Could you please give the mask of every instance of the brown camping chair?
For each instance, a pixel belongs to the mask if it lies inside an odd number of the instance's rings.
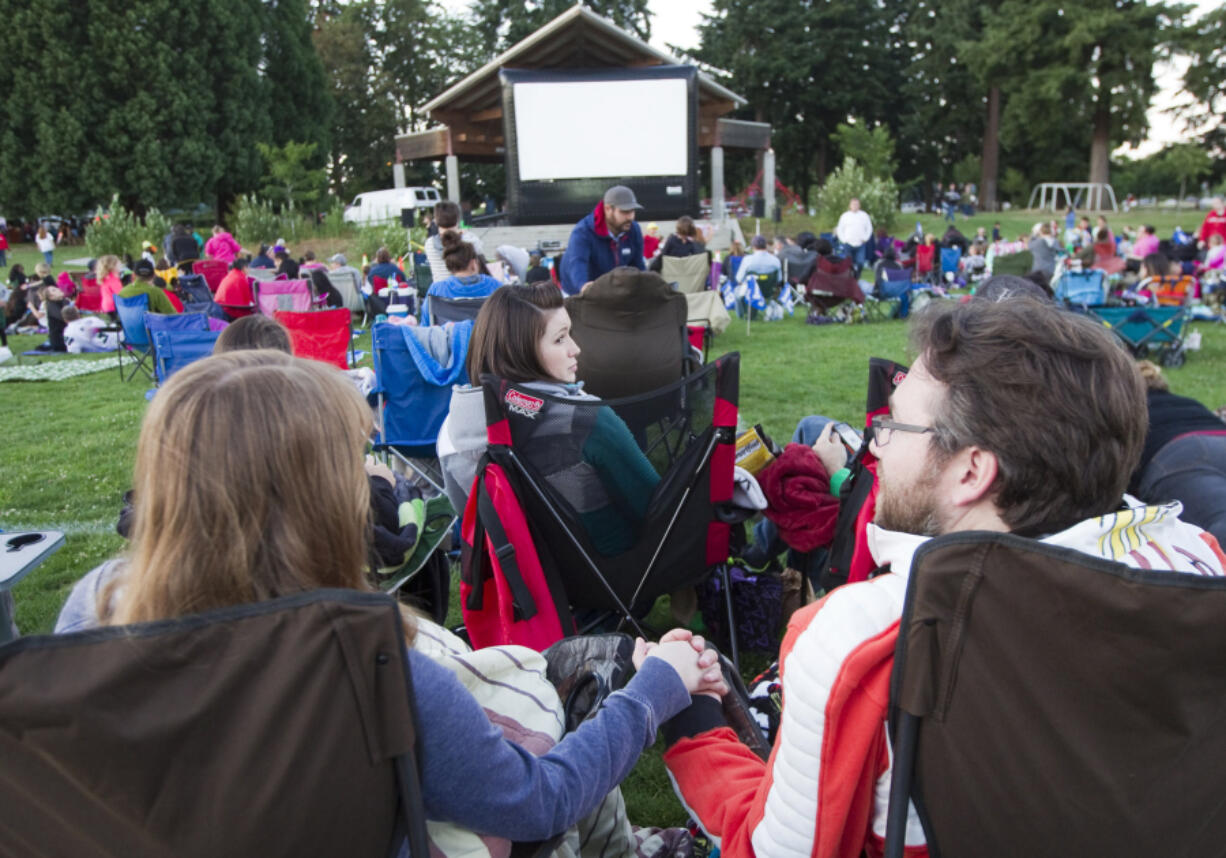
[[[1222,853],[1226,834],[1221,768],[1226,749],[1226,579],[1137,569],[1007,534],[967,533],[935,538],[916,553],[899,632],[891,691],[891,724],[895,755],[886,855],[901,856],[908,795],[919,813],[932,856],[1196,856]],[[1124,551],[1131,539],[1143,539],[1143,528],[1116,530]]]
[[[704,252],[685,257],[661,256],[661,274],[666,282],[671,283],[676,282],[680,293],[697,293],[707,289],[711,265],[709,253]]]
[[[584,382],[586,391],[604,399],[613,399],[650,392],[674,383],[694,369],[687,329],[687,299],[658,274],[629,267],[620,267],[600,277],[582,294],[566,298],[566,307],[572,321],[572,335],[580,348],[577,377]]]
[[[167,621],[66,635],[22,638],[0,649],[0,856],[207,856],[396,855],[407,835],[413,858],[427,858],[422,798],[417,776],[411,682],[398,610],[388,596],[340,590],[324,590]]]

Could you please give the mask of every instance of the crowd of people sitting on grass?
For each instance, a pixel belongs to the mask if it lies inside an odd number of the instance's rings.
[[[953,248],[980,287],[963,301],[936,301],[911,321],[911,365],[891,364],[883,405],[866,423],[867,443],[853,446],[826,417],[807,417],[773,463],[737,479],[743,496],[762,497],[766,515],[745,553],[767,568],[781,555],[804,556],[803,587],[826,591],[788,616],[772,680],[769,756],[756,753],[732,728],[728,713],[745,704],[700,633],[682,627],[634,645],[635,676],[573,730],[542,654],[518,646],[474,650],[459,636],[406,607],[399,614],[412,682],[424,806],[439,854],[509,854],[512,843],[565,837],[555,855],[685,858],[695,853],[692,832],[631,827],[618,786],[661,733],[670,779],[700,832],[729,856],[882,854],[893,756],[888,721],[892,661],[913,559],[930,539],[968,531],[1012,533],[1016,545],[1043,547],[1130,575],[1220,578],[1226,573],[1226,423],[1199,403],[1174,394],[1156,365],[1138,365],[1103,326],[1052,301],[1052,277],[1078,257],[1092,268],[1112,245],[1120,276],[1159,277],[1173,264],[1221,268],[1226,211],[1219,203],[1206,221],[1188,258],[1162,256],[1148,227],[1135,240],[1087,222],[1058,239],[1051,223],[1014,243],[997,234],[891,237],[852,217],[854,248],[836,236],[752,237],[748,255],[733,247],[723,272],[734,284],[755,276],[786,279],[843,253],[844,266],[917,268]],[[106,315],[117,299],[144,295],[155,314],[184,310],[175,286],[202,255],[229,267],[214,297],[231,317],[212,354],[176,372],[160,389],[143,417],[131,490],[119,521],[128,548],[77,581],[55,624],[58,633],[170,620],[324,588],[372,591],[376,569],[406,560],[422,522],[397,495],[403,477],[366,455],[378,415],[337,368],[292,356],[290,338],[279,321],[254,311],[249,270],[263,268],[310,281],[317,296],[344,304],[329,275],[353,273],[374,316],[438,325],[436,301],[482,299],[461,360],[471,385],[456,385],[437,445],[447,494],[458,509],[468,504],[490,435],[480,380],[493,374],[539,396],[527,418],[549,425],[546,480],[575,505],[576,517],[602,556],[626,551],[662,480],[611,403],[585,392],[570,311],[626,271],[668,289],[650,261],[709,253],[695,223],[686,217],[648,256],[632,191],[615,186],[575,228],[600,240],[576,239],[561,262],[504,246],[489,260],[476,237],[462,231],[454,204],[440,204],[424,252],[431,282],[419,307],[414,276],[384,247],[360,270],[339,253],[324,263],[309,251],[296,258],[281,240],[246,251],[220,226],[205,243],[182,227],[134,260],[105,254],[91,265]],[[53,349],[95,350],[102,320],[89,327],[47,262],[29,275],[17,264],[9,272],[5,319],[17,332],[45,327]],[[824,580],[819,559],[838,539],[853,547],[842,581]],[[847,479],[871,480],[863,515],[840,516],[853,495],[838,488]],[[924,829],[913,807],[902,834],[911,856],[926,854]],[[1025,251],[1034,259],[1027,278],[992,271],[998,261]],[[705,533],[676,533],[699,553],[710,548]],[[816,387],[793,392],[820,412]],[[625,354],[625,374],[638,372],[640,355]],[[310,784],[271,784],[291,796]],[[1145,648],[1142,634],[1118,645]],[[805,490],[777,489],[792,478]]]

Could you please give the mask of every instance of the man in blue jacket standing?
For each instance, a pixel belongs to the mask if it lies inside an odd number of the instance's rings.
[[[620,185],[609,188],[592,213],[584,217],[573,229],[563,255],[561,278],[562,290],[569,295],[578,294],[585,286],[616,267],[629,266],[644,270],[643,235],[636,221],[636,212],[642,208],[631,189]]]

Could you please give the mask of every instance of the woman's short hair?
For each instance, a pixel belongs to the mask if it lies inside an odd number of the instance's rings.
[[[227,353],[198,361],[175,374],[158,393],[143,421],[136,455],[132,542],[119,592],[109,587],[102,593],[98,608],[105,622],[118,624],[168,618],[325,587],[366,589],[370,498],[362,459],[372,422],[370,410],[346,377],[327,365],[265,350]]]
[[[697,229],[692,217],[682,215],[676,222],[675,229],[676,234],[682,237],[693,238],[697,238]]]
[[[539,342],[544,335],[549,312],[563,307],[563,299],[559,288],[549,281],[524,285],[513,284],[500,287],[486,299],[476,320],[469,348],[467,367],[472,384],[479,384],[482,374],[490,374],[515,382],[541,380],[549,376],[540,363],[538,351]]]
[[[475,248],[468,242],[464,241],[459,233],[455,231],[441,233],[441,241],[443,249],[443,260],[449,272],[456,273],[466,271],[476,258]]]
[[[288,354],[292,353],[288,330],[274,318],[258,314],[254,314],[237,319],[228,325],[220,334],[214,346],[213,354],[249,350],[274,350]]]
[[[391,254],[387,247],[381,247],[376,251],[375,258],[376,263],[389,263],[391,260]]]

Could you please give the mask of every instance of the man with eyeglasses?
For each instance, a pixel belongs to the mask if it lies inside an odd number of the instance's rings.
[[[781,648],[782,713],[773,751],[766,763],[742,745],[724,723],[719,701],[702,697],[666,725],[666,763],[686,806],[711,837],[719,838],[722,856],[852,856],[882,854],[892,759],[885,729],[890,675],[911,560],[916,549],[931,536],[969,530],[1010,532],[1137,567],[1222,576],[1226,559],[1213,536],[1179,520],[1177,504],[1145,506],[1123,494],[1146,435],[1146,403],[1141,376],[1111,333],[1083,317],[1024,296],[931,308],[913,321],[911,335],[916,361],[890,398],[889,414],[874,420],[871,450],[879,462],[875,521],[868,525],[867,545],[880,572],[868,580],[843,586],[793,615]],[[912,807],[907,826],[908,856],[926,854],[922,827]],[[1134,548],[1110,536],[1143,520],[1148,543]]]

